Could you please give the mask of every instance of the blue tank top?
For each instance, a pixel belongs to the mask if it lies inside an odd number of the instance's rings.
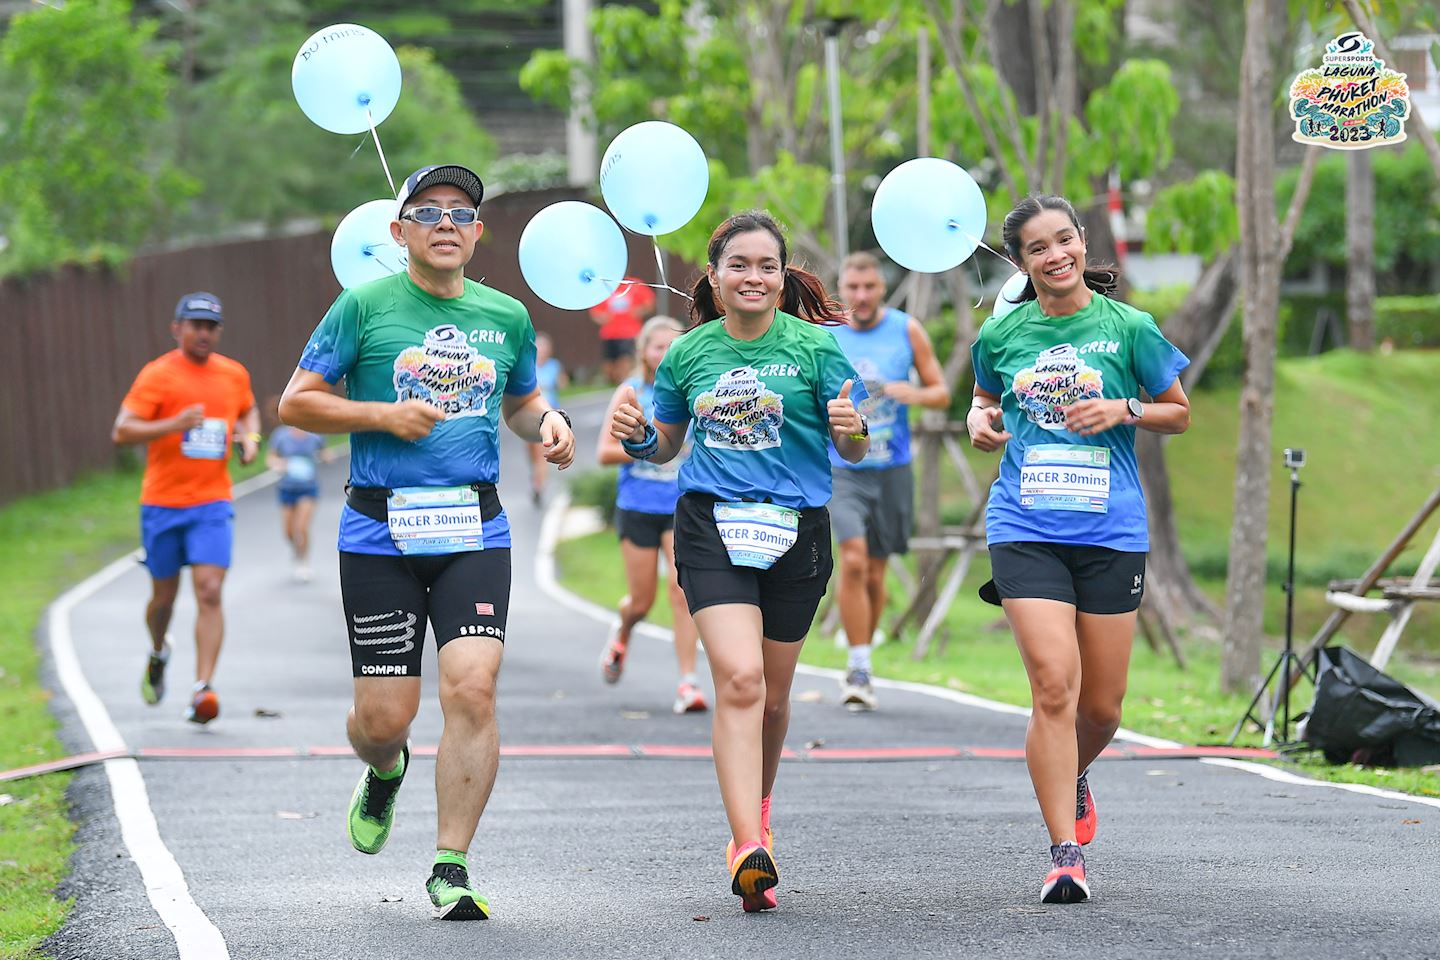
[[[914,355],[908,332],[909,315],[899,310],[884,307],[880,320],[871,329],[859,330],[849,324],[829,328],[862,379],[869,395],[857,408],[867,418],[870,435],[869,451],[864,459],[854,464],[844,461],[831,445],[830,458],[833,467],[855,470],[880,469],[908,464],[912,459],[908,405],[902,404],[884,394],[885,383],[909,380],[914,364]]]
[[[663,464],[653,464],[646,461],[629,460],[620,467],[616,505],[620,509],[649,514],[673,514],[680,493],[678,483],[679,470],[688,450],[688,442],[686,448],[672,460]],[[648,418],[654,420],[654,387],[637,376],[623,382],[633,388],[640,405]]]

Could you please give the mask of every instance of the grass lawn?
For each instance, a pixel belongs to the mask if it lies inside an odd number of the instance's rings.
[[[34,636],[45,609],[66,588],[138,545],[138,469],[90,475],[66,490],[27,497],[0,508],[0,582],[7,586],[0,594],[0,730],[0,770],[21,767],[68,755],[57,736],[57,723],[47,706],[51,694],[38,681],[39,650]],[[73,831],[65,796],[70,774],[54,774],[0,785],[0,958],[39,958],[39,944],[62,924],[70,905],[52,894],[67,869]],[[260,472],[263,456],[252,467],[234,470],[236,478]],[[135,612],[137,627],[143,612],[138,598]],[[142,665],[137,649],[136,682]]]
[[[1367,357],[1339,351],[1318,357],[1281,360],[1278,367],[1268,544],[1271,578],[1267,587],[1265,627],[1273,639],[1282,636],[1284,620],[1283,578],[1288,529],[1289,473],[1280,466],[1283,447],[1303,447],[1307,452],[1299,503],[1295,642],[1302,647],[1332,610],[1322,598],[1329,578],[1358,577],[1408,521],[1440,479],[1440,353],[1417,351]],[[1167,452],[1181,537],[1201,587],[1222,603],[1233,506],[1233,477],[1238,414],[1238,386],[1195,393],[1192,430],[1171,440]],[[973,591],[988,577],[988,565],[982,553],[944,624],[945,648],[916,663],[909,643],[886,644],[876,651],[876,670],[883,676],[931,683],[1027,706],[1029,691],[1010,635],[996,609],[980,602]],[[1222,694],[1218,688],[1220,646],[1215,640],[1193,635],[1184,641],[1191,668],[1184,673],[1137,641],[1124,725],[1138,732],[1193,743],[1225,741],[1250,697]],[[583,596],[609,606],[625,591],[613,531],[561,544],[558,560],[562,582]],[[1440,609],[1420,605],[1386,671],[1432,696],[1440,696]],[[1440,796],[1440,776],[1411,770],[1381,771],[1317,764],[1304,767],[1315,775]],[[1356,614],[1338,638],[1363,654],[1372,650],[1388,618]],[[945,463],[943,514],[958,523],[971,509],[952,466]],[[814,634],[803,655],[806,663],[842,667],[844,654]],[[1397,566],[1412,572],[1440,523],[1437,515],[1421,530]],[[967,449],[967,455],[982,483],[992,475],[996,459]],[[1308,707],[1311,692],[1305,684],[1292,699],[1292,710]],[[899,612],[899,584],[892,584],[892,606],[885,621]],[[651,618],[665,624],[669,614],[658,605]]]

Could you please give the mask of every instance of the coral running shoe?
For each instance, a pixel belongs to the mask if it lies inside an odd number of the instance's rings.
[[[1086,845],[1093,841],[1097,826],[1097,818],[1095,802],[1088,785],[1088,770],[1077,779],[1076,807],[1076,839],[1079,844]]]
[[[776,907],[776,901],[773,890],[778,883],[778,869],[769,850],[759,842],[748,842],[736,850],[733,839],[727,847],[727,857],[732,881],[731,892],[740,897],[744,912],[758,912]]]
[[[694,683],[682,682],[678,685],[676,698],[673,705],[673,713],[678,714],[683,714],[695,712],[703,712],[707,710],[707,705],[702,693]]]
[[[206,724],[218,717],[220,710],[220,702],[217,694],[208,684],[197,683],[194,689],[192,700],[184,716],[187,721],[202,725]]]
[[[1086,879],[1084,854],[1079,844],[1068,841],[1050,847],[1052,867],[1042,886],[1041,899],[1043,903],[1076,903],[1088,900],[1091,894]]]
[[[612,627],[600,659],[600,667],[603,681],[609,684],[615,684],[620,680],[623,670],[628,645],[619,639],[619,625],[617,621]]]

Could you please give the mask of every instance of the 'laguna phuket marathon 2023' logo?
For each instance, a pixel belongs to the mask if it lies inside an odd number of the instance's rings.
[[[1073,344],[1066,343],[1050,348],[1039,354],[1033,367],[1016,373],[1011,387],[1022,412],[1039,427],[1052,431],[1065,431],[1065,409],[1081,400],[1103,397],[1103,377],[1100,371],[1088,365]],[[1108,344],[1100,342],[1100,349],[1108,349]]]
[[[1404,123],[1411,109],[1406,75],[1387,68],[1384,62],[1373,55],[1374,43],[1361,33],[1346,33],[1328,44],[1321,68],[1302,71],[1290,87],[1290,114],[1297,124],[1293,139],[1297,142],[1346,151],[1403,142],[1406,138]]]
[[[428,331],[422,345],[406,348],[395,359],[393,380],[397,402],[413,399],[422,400],[442,410],[448,418],[488,415],[488,401],[496,386],[496,366],[494,360],[478,352],[468,341],[466,335],[453,325],[446,324]]]
[[[759,450],[781,446],[780,428],[784,420],[783,396],[766,388],[754,368],[746,366],[729,370],[718,379],[713,389],[700,394],[695,400],[694,411],[698,433],[703,433],[706,447],[740,450]]]

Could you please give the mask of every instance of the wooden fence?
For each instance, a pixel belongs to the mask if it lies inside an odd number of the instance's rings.
[[[108,436],[120,403],[142,365],[175,346],[169,329],[175,303],[187,291],[208,290],[221,298],[226,321],[220,351],[248,367],[261,409],[283,389],[313,328],[340,290],[329,263],[329,231],[302,235],[208,245],[138,256],[119,270],[67,267],[46,276],[0,282],[0,504],[29,493],[61,487],[85,471],[114,465],[118,455]],[[468,273],[525,303],[537,328],[553,335],[557,355],[570,371],[593,369],[601,359],[596,327],[584,312],[560,311],[535,298],[521,277],[516,250],[524,226],[542,206],[578,195],[569,189],[508,194],[486,201],[482,213],[486,228]],[[656,280],[656,260],[648,238],[630,236],[630,275]],[[694,267],[668,256],[665,268],[671,284],[684,290],[694,275]]]

